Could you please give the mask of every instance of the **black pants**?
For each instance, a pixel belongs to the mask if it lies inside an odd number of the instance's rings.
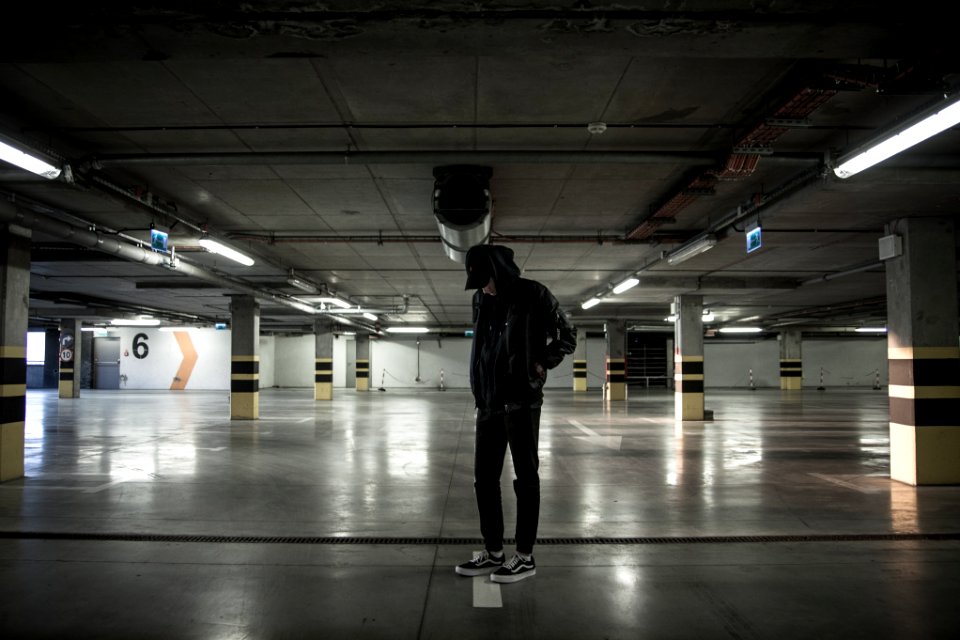
[[[540,499],[538,443],[540,408],[521,408],[505,413],[485,414],[481,412],[477,419],[474,470],[476,495],[485,547],[489,551],[500,551],[503,547],[504,527],[500,483],[506,450],[509,445],[516,475],[513,485],[517,500],[516,549],[522,553],[532,553],[537,533]]]

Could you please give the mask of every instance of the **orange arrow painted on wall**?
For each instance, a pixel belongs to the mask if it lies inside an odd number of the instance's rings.
[[[183,356],[181,363],[170,387],[171,390],[184,390],[189,380],[198,357],[198,355],[193,345],[189,333],[185,331],[175,331],[174,335],[176,339]]]

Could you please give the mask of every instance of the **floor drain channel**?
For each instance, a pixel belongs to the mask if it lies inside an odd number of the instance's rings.
[[[437,545],[454,546],[483,544],[481,538],[433,537],[410,537],[266,536],[110,533],[53,532],[33,531],[0,531],[0,540],[40,540],[111,541],[239,544],[372,545]],[[943,541],[960,540],[960,533],[902,533],[898,534],[831,534],[674,537],[547,537],[536,540],[538,545],[642,545],[819,542],[914,541]],[[514,545],[514,540],[507,538],[505,544]]]

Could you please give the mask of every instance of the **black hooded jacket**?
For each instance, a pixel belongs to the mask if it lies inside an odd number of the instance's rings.
[[[513,250],[499,245],[479,245],[470,249],[467,258],[468,271],[473,267],[490,274],[496,285],[497,295],[488,295],[478,289],[473,298],[474,335],[471,356],[470,379],[477,407],[484,411],[509,410],[514,407],[538,407],[542,405],[546,370],[556,367],[567,354],[572,354],[576,346],[576,332],[567,320],[556,299],[547,288],[538,282],[520,277],[520,270],[513,260]]]

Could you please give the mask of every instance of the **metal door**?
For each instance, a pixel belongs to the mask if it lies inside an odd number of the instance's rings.
[[[93,343],[94,377],[94,389],[119,389],[120,337],[107,337],[105,338],[94,338]]]

